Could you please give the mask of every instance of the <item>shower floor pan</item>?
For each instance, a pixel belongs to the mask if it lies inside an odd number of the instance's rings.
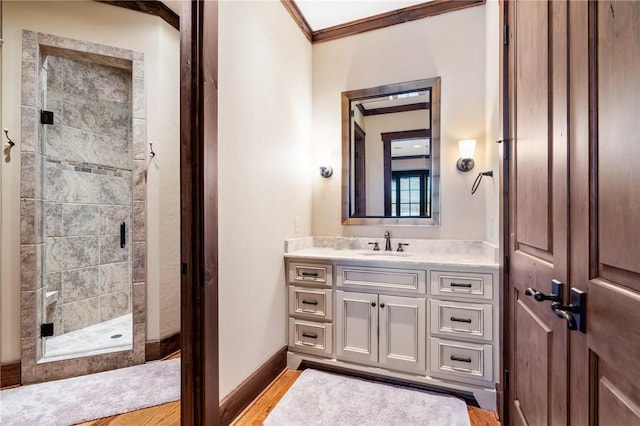
[[[91,355],[132,349],[132,314],[127,314],[104,322],[58,336],[46,338],[45,341],[44,356],[41,362],[46,362]]]

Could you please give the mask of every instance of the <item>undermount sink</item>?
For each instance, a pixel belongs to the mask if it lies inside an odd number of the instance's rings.
[[[366,251],[362,252],[359,252],[360,255],[367,256],[384,256],[403,257],[407,257],[411,256],[411,253],[392,251]]]

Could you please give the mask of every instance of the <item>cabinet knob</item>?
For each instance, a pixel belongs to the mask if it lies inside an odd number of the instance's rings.
[[[371,306],[374,307],[376,307],[376,302],[371,302]]]
[[[382,302],[380,305],[380,308],[384,308],[385,306],[384,302],[383,304]]]

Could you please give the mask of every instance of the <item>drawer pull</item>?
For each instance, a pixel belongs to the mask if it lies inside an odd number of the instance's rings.
[[[460,357],[453,355],[451,355],[449,360],[463,362],[467,363],[471,363],[472,362],[471,358],[467,357]]]
[[[459,283],[453,282],[449,285],[452,287],[472,288],[472,284],[470,283]]]
[[[471,323],[472,321],[471,319],[467,318],[463,318],[453,317],[454,316],[450,317],[450,319],[453,323],[454,322]]]
[[[306,337],[315,339],[319,336],[315,333],[303,332],[302,335],[304,337]]]
[[[317,278],[318,277],[318,273],[316,272],[301,272],[302,278],[306,278],[308,279],[313,278]]]
[[[318,305],[318,301],[312,300],[302,300],[302,304],[311,305]]]

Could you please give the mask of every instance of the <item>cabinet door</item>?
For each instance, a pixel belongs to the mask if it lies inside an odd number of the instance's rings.
[[[374,294],[361,293],[337,291],[336,333],[337,359],[360,362],[378,362],[378,337],[377,333],[378,317],[378,296]]]
[[[379,364],[385,368],[413,372],[424,372],[426,368],[425,356],[426,344],[425,299],[380,295],[379,300]]]

